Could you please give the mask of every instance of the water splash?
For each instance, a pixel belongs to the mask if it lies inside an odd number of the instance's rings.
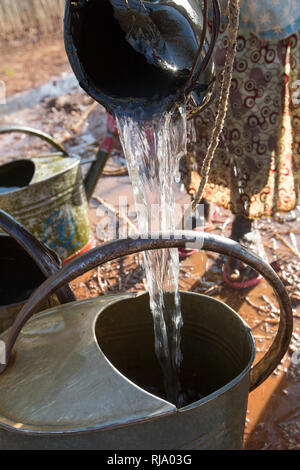
[[[132,113],[130,109],[117,111],[116,117],[120,138],[126,158],[130,177],[132,183],[140,234],[175,231],[175,181],[178,174],[179,160],[186,152],[186,116],[184,108],[179,109],[175,116],[165,112],[149,117],[144,115],[143,110],[135,107]],[[165,389],[168,400],[177,405],[180,389],[179,372],[182,359],[180,344],[180,331],[183,323],[181,313],[178,281],[179,271],[178,249],[151,250],[144,254],[144,260],[148,290],[150,295],[150,305],[154,320],[155,346],[156,353],[164,374]]]

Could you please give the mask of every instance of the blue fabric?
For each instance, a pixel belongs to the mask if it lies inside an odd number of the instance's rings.
[[[300,30],[300,0],[240,0],[240,28],[252,32],[261,39],[269,40],[274,39],[283,39],[291,35]],[[225,23],[228,17],[227,10],[228,0],[219,0],[223,19]]]

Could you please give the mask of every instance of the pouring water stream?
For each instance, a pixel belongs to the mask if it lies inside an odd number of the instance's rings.
[[[120,138],[127,162],[130,178],[132,183],[140,233],[166,232],[175,230],[175,181],[178,174],[179,162],[180,157],[186,153],[186,114],[183,106],[175,115],[166,111],[149,116],[141,109],[134,108],[134,113],[129,106],[126,110],[119,108],[116,113],[116,117]],[[179,271],[178,249],[169,250],[155,250],[144,253],[144,260],[148,290],[150,297],[150,305],[154,321],[155,343],[156,354],[161,366],[164,376],[164,383],[167,399],[178,406],[180,395],[180,382],[179,375],[182,358],[180,346],[180,333],[183,322],[181,312],[178,281]]]

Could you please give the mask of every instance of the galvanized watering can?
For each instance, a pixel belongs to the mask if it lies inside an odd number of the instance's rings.
[[[143,237],[137,240],[117,240],[94,249],[69,263],[40,286],[23,309],[11,330],[1,337],[6,347],[5,365],[0,369],[0,449],[6,449],[199,449],[240,449],[242,445],[248,393],[262,383],[272,372],[286,352],[292,333],[292,311],[288,295],[282,283],[270,266],[232,240],[204,233],[184,232],[184,236],[152,240]],[[255,344],[249,327],[234,311],[223,303],[206,296],[187,292],[181,292],[184,325],[182,335],[183,364],[181,372],[181,382],[184,389],[198,397],[180,409],[167,402],[162,391],[162,375],[155,356],[153,329],[148,296],[131,294],[104,297],[62,306],[45,311],[30,320],[32,315],[46,299],[64,285],[85,272],[117,257],[150,249],[178,247],[185,248],[187,240],[192,239],[202,244],[203,249],[220,253],[240,259],[264,276],[273,285],[280,307],[280,324],[275,340],[262,360],[251,368],[255,355]]]
[[[10,216],[0,209],[0,226],[7,234],[0,234],[0,334],[13,324],[18,314],[28,299],[31,293],[48,277],[55,273],[61,266],[61,261],[57,255],[44,244],[39,241],[22,226]],[[50,297],[43,305],[41,309],[75,300],[72,290],[67,285],[55,295]]]
[[[52,145],[57,152],[33,158],[21,159],[4,164],[0,166],[0,208],[6,211],[22,224],[36,237],[53,249],[65,262],[89,249],[93,246],[93,239],[88,210],[88,201],[91,197],[101,174],[113,145],[114,123],[109,115],[108,120],[107,135],[83,182],[79,158],[69,155],[63,147],[46,134],[31,128],[11,126],[0,128],[0,134],[11,132],[20,132],[38,137]]]
[[[208,33],[208,0],[204,0],[204,11],[202,11],[201,2],[193,0],[74,0],[67,0],[65,14],[65,38],[66,50],[73,70],[82,88],[91,96],[113,114],[118,107],[131,106],[153,111],[157,108],[169,111],[176,105],[186,103],[188,116],[197,112],[207,105],[213,95],[215,78],[214,65],[210,60],[218,34],[220,22],[220,12],[217,0],[212,0],[213,23],[211,38]]]

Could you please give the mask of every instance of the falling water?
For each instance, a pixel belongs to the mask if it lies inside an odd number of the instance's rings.
[[[157,115],[145,116],[143,110],[135,107],[133,112],[129,109],[116,112],[118,129],[124,152],[126,157],[134,195],[140,234],[175,231],[175,180],[178,175],[179,160],[186,150],[186,116],[184,108],[179,109],[175,117],[166,111]],[[168,400],[177,404],[180,390],[179,372],[182,359],[180,345],[180,332],[182,325],[182,319],[178,284],[179,268],[178,249],[166,249],[145,252],[144,257],[147,285],[150,296],[150,305],[154,321],[155,343],[156,354],[163,370],[165,390]]]

